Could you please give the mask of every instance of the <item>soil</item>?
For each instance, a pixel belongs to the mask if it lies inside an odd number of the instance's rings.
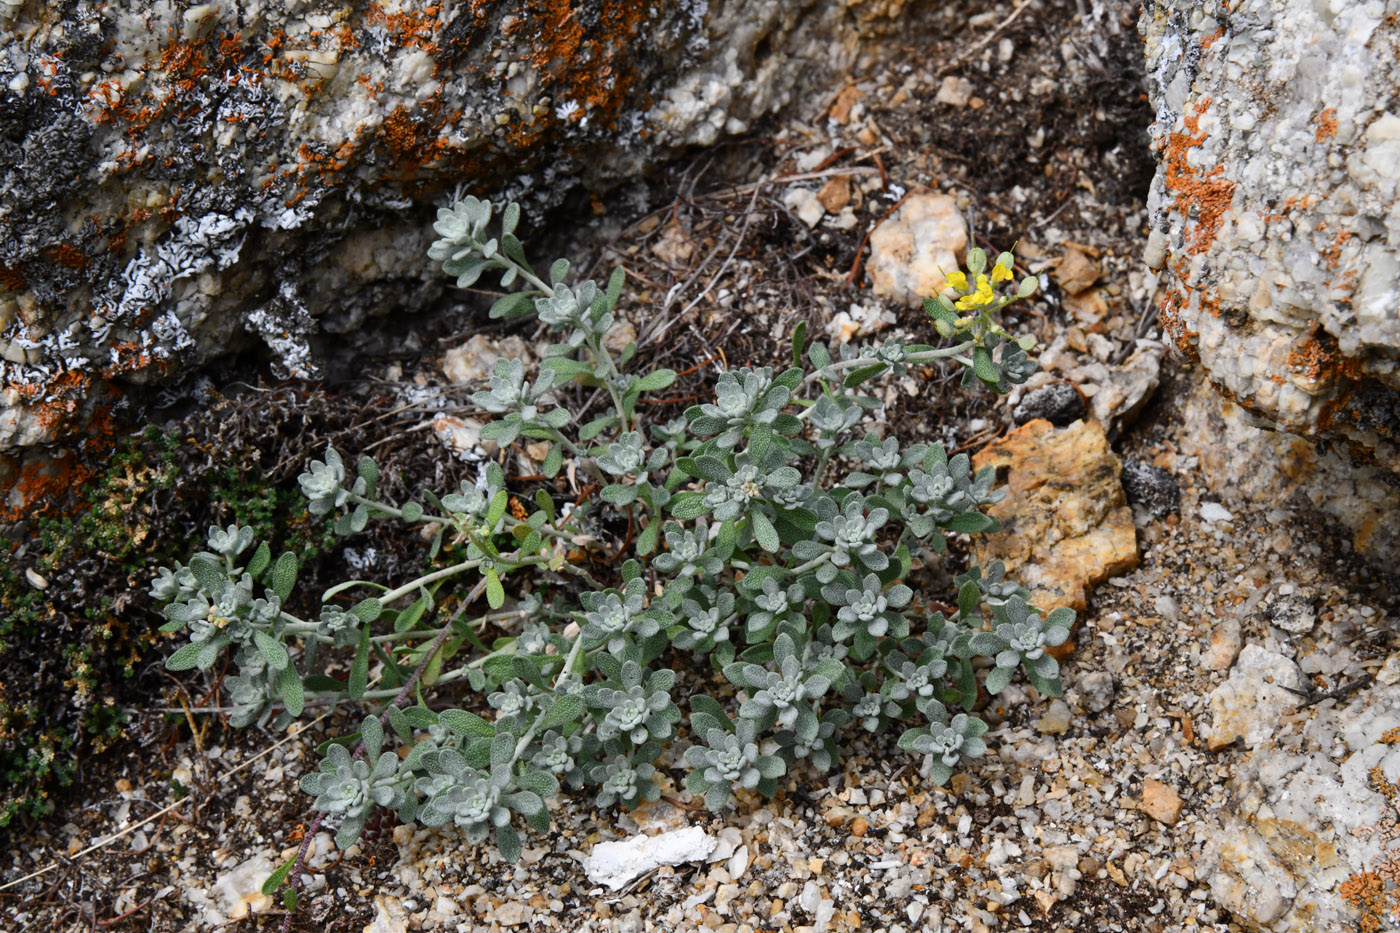
[[[916,7],[918,21],[901,39],[871,49],[850,84],[861,90],[857,107],[845,124],[828,118],[843,88],[825,88],[757,133],[704,150],[629,189],[587,197],[551,223],[537,256],[559,249],[595,278],[621,263],[630,277],[623,313],[636,329],[643,359],[684,373],[652,416],[657,422],[682,414],[726,366],[783,364],[797,323],[822,336],[835,312],[873,300],[863,275],[867,233],[911,190],[948,191],[964,206],[977,242],[995,250],[1017,242],[1037,272],[1071,242],[1100,252],[1104,281],[1121,287],[1109,299],[1110,336],[1127,344],[1152,329],[1142,256],[1150,158],[1135,4],[1106,4],[1110,16],[1082,22],[1085,3],[1045,1],[970,16],[968,4]],[[345,731],[345,715],[322,719],[266,757],[253,761],[287,736],[263,729],[233,730],[220,714],[191,713],[216,697],[216,678],[166,676],[156,659],[125,685],[120,698],[131,714],[123,742],[85,761],[80,779],[45,820],[18,820],[9,833],[0,912],[11,929],[58,931],[207,929],[207,915],[185,892],[199,887],[217,904],[216,882],[256,852],[280,852],[298,841],[314,814],[295,784],[316,741]],[[1015,837],[1018,818],[996,789],[1023,781],[1016,759],[992,760],[971,770],[958,794],[934,794],[891,740],[859,741],[835,782],[806,775],[769,802],[744,800],[737,816],[684,815],[711,830],[763,827],[775,857],[791,834],[839,903],[832,929],[937,928],[933,914],[977,928],[1156,931],[1196,929],[1243,930],[1228,913],[1189,899],[1194,880],[1176,901],[1150,884],[1115,879],[1106,851],[1077,865],[1083,880],[1046,910],[1029,895],[1001,903],[994,875],[979,868],[1000,835]],[[404,827],[376,826],[350,855],[312,860],[313,883],[290,927],[298,931],[392,930],[395,909],[428,928],[487,930],[502,902],[529,902],[535,914],[521,929],[669,929],[715,874],[702,866],[666,871],[618,894],[593,892],[570,853],[618,833],[619,817],[571,798],[556,817],[559,835],[512,871],[481,849],[419,839]],[[414,486],[449,491],[468,470],[437,443],[426,409],[401,400],[426,386],[470,409],[465,390],[444,384],[439,358],[471,334],[534,336],[530,327],[486,321],[491,295],[472,292],[407,335],[386,329],[384,357],[355,360],[353,377],[328,386],[268,385],[246,371],[222,380],[211,404],[171,420],[210,450],[243,452],[270,483],[286,485],[329,441],[351,452],[374,444],[392,496]],[[1388,581],[1351,559],[1338,566],[1314,551],[1270,552],[1273,529],[1261,510],[1240,509],[1235,540],[1222,543],[1189,514],[1202,495],[1189,466],[1180,466],[1181,514],[1140,524],[1143,566],[1090,599],[1085,631],[1121,634],[1130,705],[1181,711],[1210,689],[1199,672],[1183,675],[1170,662],[1209,635],[1208,607],[1226,595],[1237,563],[1281,561],[1300,577],[1325,580],[1334,601],[1354,597],[1394,612]],[[890,391],[885,428],[903,438],[972,450],[1011,429],[1010,406],[990,394],[961,388],[952,367],[917,372],[918,392]],[[808,226],[783,204],[789,176],[849,169],[857,181],[873,181],[854,227]],[[1196,377],[1169,364],[1152,404],[1116,441],[1118,453],[1150,461],[1173,443],[1180,407]],[[740,889],[756,906],[748,929],[810,928],[818,920],[801,895],[773,905],[795,862],[757,860]],[[1111,758],[1146,740],[1140,720],[1110,709],[1075,720],[1061,747],[1067,773],[1094,748]],[[910,897],[891,895],[872,866],[907,842],[905,832],[929,840],[931,878],[920,883],[922,921],[912,920]],[[375,549],[381,579],[406,575],[422,545],[385,529],[349,542],[358,554]],[[1136,626],[1158,593],[1195,594],[1207,580],[1213,592],[1182,627]],[[1052,284],[1017,320],[1047,344],[1072,325]],[[1187,834],[1134,815],[1134,847],[1190,853]],[[877,787],[892,809],[902,800],[918,811],[918,829],[863,817],[862,804]],[[422,921],[424,881],[475,908],[450,921]],[[1001,744],[1035,733],[1045,703],[1004,709]],[[308,569],[308,593],[344,575],[345,545],[331,544]],[[938,343],[923,311],[892,307],[896,330],[919,342]],[[232,930],[278,930],[283,913],[261,900],[260,911],[220,926]],[[971,81],[972,101],[959,108],[934,99],[947,76]],[[1066,685],[1105,665],[1090,647],[1066,663]],[[134,626],[159,624],[144,594],[124,609]],[[1043,870],[1029,853],[1011,860],[1028,878]],[[1304,541],[1316,519],[1299,512],[1291,533]],[[453,846],[435,863],[423,846]],[[1381,657],[1390,634],[1380,633],[1372,654]],[[684,248],[660,246],[671,230]],[[956,829],[969,814],[976,830]]]

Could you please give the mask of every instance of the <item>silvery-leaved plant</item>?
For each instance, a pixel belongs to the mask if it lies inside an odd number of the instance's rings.
[[[425,488],[397,504],[379,495],[379,466],[366,455],[351,463],[331,445],[298,479],[310,514],[346,537],[386,519],[414,526],[427,544],[422,569],[391,581],[348,579],[314,595],[296,591],[297,561],[237,526],[211,529],[205,550],[156,574],[150,594],[163,605],[163,631],[186,639],[168,658],[169,669],[202,671],[236,723],[285,727],[314,709],[352,705],[366,712],[357,732],[322,745],[320,764],[302,781],[318,812],[306,840],[325,822],[348,847],[376,807],[392,809],[401,821],[456,828],[472,843],[490,840],[509,861],[522,853],[521,826],[548,833],[550,803],[565,785],[605,809],[659,799],[668,768],[686,768],[685,790],[720,810],[745,793],[772,795],[795,769],[835,769],[851,734],[900,730],[899,746],[922,758],[924,775],[939,783],[986,750],[978,690],[999,693],[1021,672],[1042,695],[1059,693],[1059,665],[1046,650],[1066,641],[1074,613],[1038,607],[999,562],[960,569],[953,592],[916,592],[904,581],[946,549],[947,538],[994,530],[995,473],[937,444],[907,444],[889,431],[871,434],[884,402],[860,387],[891,375],[912,379],[930,365],[960,365],[971,381],[1002,391],[1029,375],[1031,339],[1006,333],[998,312],[1035,289],[1031,277],[1014,286],[1015,257],[973,251],[931,307],[932,330],[950,343],[937,347],[894,338],[872,348],[811,342],[799,324],[787,363],[723,372],[705,399],[672,421],[651,420],[676,372],[642,367],[636,345],[616,346],[626,276],[618,269],[604,285],[572,279],[565,259],[537,273],[515,233],[521,211],[463,197],[439,213],[430,254],[464,288],[491,272],[506,293],[490,308],[493,319],[537,315],[551,339],[538,364],[502,359],[472,401],[492,419],[483,431],[503,453],[444,493]],[[306,846],[267,882],[294,907]],[[710,668],[730,684],[712,698]],[[688,694],[688,719],[674,697]]]

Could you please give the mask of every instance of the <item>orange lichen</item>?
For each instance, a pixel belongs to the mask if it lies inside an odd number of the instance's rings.
[[[438,50],[438,44],[432,37],[441,24],[438,18],[442,5],[434,4],[424,7],[421,12],[413,11],[386,12],[379,3],[371,3],[367,9],[366,18],[367,23],[383,26],[401,47],[416,48],[434,55]]]
[[[1163,158],[1165,188],[1174,196],[1172,208],[1188,222],[1194,220],[1194,229],[1186,232],[1187,252],[1197,254],[1208,251],[1219,232],[1225,213],[1231,205],[1235,183],[1220,177],[1225,169],[1219,165],[1203,172],[1190,165],[1188,156],[1191,150],[1202,146],[1208,135],[1199,128],[1200,118],[1211,105],[1211,98],[1202,98],[1195,104],[1194,113],[1183,114],[1186,133],[1171,132],[1166,143]]]
[[[1315,119],[1316,130],[1315,135],[1315,141],[1319,143],[1335,138],[1338,128],[1335,108],[1329,107],[1321,111]]]
[[[1349,230],[1342,230],[1337,233],[1328,249],[1324,251],[1323,256],[1329,271],[1337,271],[1343,246],[1348,241],[1354,237],[1354,233]]]
[[[82,250],[75,246],[66,243],[62,243],[52,248],[55,261],[68,268],[77,269],[87,268],[89,264],[88,258]]]
[[[1378,824],[1353,832],[1378,839],[1388,848],[1371,870],[1354,874],[1341,884],[1339,892],[1358,912],[1358,928],[1366,933],[1377,933],[1387,924],[1400,923],[1400,845],[1400,794],[1400,784],[1388,780],[1380,766],[1374,766],[1368,771],[1369,783],[1385,800],[1386,812]],[[1382,736],[1382,741],[1393,744],[1400,739],[1400,729],[1392,729]]]
[[[18,471],[9,487],[0,491],[0,523],[11,523],[52,512],[68,501],[69,497],[91,477],[92,472],[76,454],[63,453],[51,458],[26,462]]]
[[[0,264],[0,288],[13,292],[19,292],[26,288],[27,282],[21,270]]]

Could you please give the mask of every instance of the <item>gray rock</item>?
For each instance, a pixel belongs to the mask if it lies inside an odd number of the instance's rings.
[[[1124,458],[1121,479],[1125,493],[1129,502],[1146,510],[1153,519],[1160,518],[1178,509],[1180,501],[1180,487],[1168,471],[1132,458]]]
[[[1012,415],[1018,425],[1039,418],[1044,418],[1058,427],[1064,427],[1084,417],[1086,408],[1083,396],[1075,386],[1065,381],[1046,385],[1027,393],[1013,410]]]
[[[1313,629],[1316,623],[1316,613],[1312,605],[1306,601],[1293,596],[1278,596],[1268,604],[1266,610],[1267,617],[1271,623],[1292,634],[1305,634]]]
[[[1150,190],[1151,229],[1146,259],[1162,273],[1166,296],[1159,315],[1169,340],[1188,359],[1199,360],[1214,386],[1268,423],[1299,435],[1329,438],[1392,471],[1400,471],[1400,317],[1395,314],[1395,283],[1400,277],[1400,117],[1393,89],[1400,81],[1400,9],[1395,2],[1317,3],[1312,0],[1243,0],[1228,6],[1181,0],[1149,0],[1139,23],[1146,45],[1150,97],[1157,115],[1150,134],[1160,165]]]
[[[620,0],[574,5],[572,14],[554,22],[524,0],[486,4],[390,5],[227,2],[190,7],[151,0],[100,4],[0,3],[0,287],[0,455],[82,431],[85,412],[113,386],[171,379],[213,358],[262,341],[271,349],[279,375],[314,376],[319,342],[351,347],[366,318],[431,307],[445,281],[425,259],[431,209],[456,186],[523,199],[533,210],[558,203],[576,185],[603,190],[686,148],[738,132],[850,67],[860,33],[883,14],[864,4],[735,0],[657,4]]]
[[[1077,686],[1085,707],[1091,712],[1098,713],[1108,708],[1113,701],[1116,690],[1112,675],[1106,671],[1093,671],[1078,679]]]

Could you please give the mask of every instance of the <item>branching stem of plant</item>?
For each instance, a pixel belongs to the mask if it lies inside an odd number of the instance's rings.
[[[962,354],[976,346],[976,341],[967,341],[953,346],[907,354],[902,362],[906,364],[929,362],[940,359],[957,358]],[[882,361],[871,357],[856,357],[851,359],[830,362],[823,368],[808,374],[804,380],[804,384],[820,380],[825,373],[873,365]]]
[[[452,624],[485,589],[485,581],[480,581],[464,600],[453,617],[438,635],[413,673],[379,717],[381,726],[387,726],[389,717],[389,709],[397,707],[409,698],[433,658],[446,640],[452,629]],[[300,885],[301,874],[311,843],[324,820],[325,813],[319,812],[303,837],[291,870],[287,877],[288,889],[295,891]],[[358,760],[364,756],[367,747],[362,739],[352,753],[351,760]],[[289,910],[282,925],[281,933],[289,933],[292,915]]]

